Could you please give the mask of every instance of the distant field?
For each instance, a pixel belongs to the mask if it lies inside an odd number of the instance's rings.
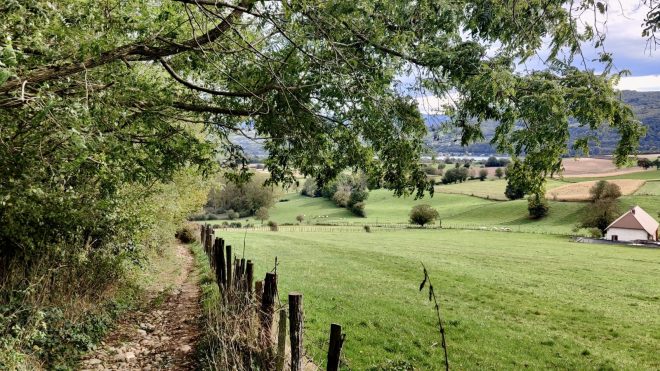
[[[435,191],[441,193],[460,194],[495,200],[505,201],[507,199],[504,194],[507,182],[505,179],[490,179],[484,181],[472,180],[462,183],[443,185],[438,185],[435,187]],[[567,183],[554,179],[548,179],[546,183],[546,189],[553,189],[564,185]]]
[[[407,198],[395,198],[390,191],[383,190],[371,191],[366,208],[367,218],[356,217],[345,209],[336,207],[331,201],[321,198],[311,198],[295,194],[288,194],[283,197],[289,201],[277,203],[270,211],[270,219],[279,223],[296,223],[296,215],[304,215],[306,224],[350,224],[354,225],[392,223],[407,224],[410,210],[413,205],[424,203],[430,204],[438,210],[444,227],[449,228],[468,228],[472,229],[498,227],[503,228],[510,228],[514,231],[548,234],[574,234],[573,229],[580,220],[585,208],[589,207],[589,203],[549,201],[550,209],[549,215],[540,220],[528,219],[527,200],[520,200],[501,202],[457,194],[436,193],[434,197],[415,200],[411,197]],[[635,205],[639,205],[654,216],[660,212],[660,197],[634,194],[620,198],[622,212]],[[241,223],[261,224],[253,218],[245,218]],[[207,221],[214,224],[219,221]]]
[[[588,177],[565,177],[563,180],[567,182],[578,182],[598,180],[629,179],[652,180],[660,180],[660,170],[643,170],[635,172],[610,176]]]
[[[591,158],[567,158],[562,160],[562,165],[564,168],[563,176],[567,178],[574,177],[593,177],[614,176],[643,171],[642,167],[617,168],[614,164],[611,159]]]
[[[635,195],[641,195],[660,196],[660,180],[656,181],[647,181],[640,189],[635,192]]]
[[[597,180],[568,184],[552,189],[547,192],[546,197],[553,200],[564,201],[587,201],[591,198],[590,189],[596,184]],[[633,179],[613,179],[608,182],[618,185],[622,195],[631,195],[637,191],[645,184],[645,180]]]
[[[450,364],[456,370],[492,369],[619,369],[636,370],[660,368],[660,315],[660,250],[571,243],[564,237],[512,233],[448,230],[414,230],[410,231],[364,233],[248,232],[246,257],[255,260],[257,278],[272,269],[277,255],[281,301],[286,301],[287,293],[294,290],[304,293],[306,352],[323,368],[330,322],[341,323],[347,336],[343,347],[348,370],[436,370],[441,368],[443,358],[432,307],[418,287],[422,277],[421,261],[429,270],[441,304],[442,316],[446,324]],[[231,244],[242,245],[244,231],[222,233]]]

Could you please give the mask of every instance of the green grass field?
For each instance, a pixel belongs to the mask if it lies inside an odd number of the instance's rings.
[[[639,189],[635,192],[635,195],[659,196],[660,196],[660,180],[655,180],[653,181],[648,181]]]
[[[305,215],[305,223],[314,224],[324,223],[335,224],[357,224],[408,223],[408,215],[413,205],[427,203],[438,209],[444,228],[489,228],[493,227],[510,228],[514,231],[521,232],[560,234],[571,235],[574,226],[578,223],[588,203],[549,201],[550,209],[549,215],[540,220],[528,219],[527,200],[520,200],[503,202],[456,194],[437,193],[432,197],[416,200],[412,198],[398,198],[393,196],[391,192],[384,190],[371,191],[366,208],[367,218],[356,217],[345,209],[336,207],[331,201],[321,198],[311,198],[295,194],[288,194],[283,197],[289,201],[277,203],[270,211],[270,219],[279,223],[296,223],[296,216],[300,214]],[[632,195],[622,197],[620,203],[622,212],[635,205],[639,205],[654,216],[660,211],[660,197],[649,195]],[[254,218],[246,218],[241,221],[259,224]]]
[[[565,237],[514,233],[450,230],[409,230],[393,232],[364,233],[247,232],[246,258],[255,259],[257,278],[272,269],[277,255],[281,299],[285,302],[288,291],[304,292],[306,351],[323,367],[330,322],[342,323],[346,336],[344,351],[348,366],[353,370],[408,369],[412,367],[422,370],[440,369],[443,361],[432,306],[418,289],[422,277],[421,262],[427,265],[440,300],[447,331],[449,357],[452,369],[618,369],[639,370],[660,368],[660,328],[660,250],[572,243]],[[242,245],[244,231],[219,233],[236,247]]]

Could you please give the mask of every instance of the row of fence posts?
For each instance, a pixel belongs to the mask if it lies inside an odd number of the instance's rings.
[[[272,327],[275,310],[275,301],[277,297],[277,274],[270,272],[266,273],[264,280],[254,282],[254,266],[251,260],[240,259],[232,253],[232,245],[226,245],[223,238],[215,237],[213,228],[209,225],[202,225],[201,230],[201,239],[204,250],[209,259],[210,265],[215,274],[217,283],[222,297],[222,305],[232,305],[247,306],[252,300],[258,307],[259,331],[260,341],[269,352],[273,349]],[[288,313],[290,352],[290,371],[303,371],[304,350],[303,345],[303,326],[304,318],[302,293],[290,292],[288,298]],[[341,324],[331,324],[329,345],[327,357],[327,371],[334,371],[339,370],[341,351],[344,339]],[[282,308],[279,312],[279,321],[275,362],[275,369],[279,371],[284,370],[285,362],[287,311]]]

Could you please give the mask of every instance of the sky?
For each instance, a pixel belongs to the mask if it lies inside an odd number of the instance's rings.
[[[631,75],[622,77],[617,87],[622,90],[653,91],[660,91],[660,46],[657,50],[649,49],[646,39],[642,35],[642,25],[647,9],[639,6],[640,0],[619,0],[610,2],[607,17],[600,18],[597,23],[599,29],[606,30],[605,50],[613,54],[614,62],[613,72],[628,70]],[[441,114],[443,105],[447,103],[446,99],[429,96],[421,96],[416,98],[421,111],[428,114]],[[598,51],[589,45],[584,45],[583,50],[586,61],[595,59]],[[542,68],[542,63],[528,62],[527,66],[536,69]],[[584,14],[584,20],[593,25],[593,14]],[[594,64],[589,66],[599,72],[599,66]]]

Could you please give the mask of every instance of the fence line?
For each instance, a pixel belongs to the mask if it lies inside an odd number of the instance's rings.
[[[574,233],[555,231],[534,230],[523,228],[520,226],[488,226],[476,224],[445,223],[441,226],[434,226],[420,227],[409,224],[401,224],[397,223],[385,224],[350,224],[334,223],[332,224],[285,225],[279,225],[276,230],[281,231],[304,232],[350,232],[363,231],[368,227],[370,232],[384,232],[408,230],[409,231],[418,231],[458,230],[474,230],[478,231],[511,232],[547,235],[568,236],[574,236]],[[256,232],[273,231],[273,227],[265,226],[234,227],[219,225],[214,225],[214,229],[227,232],[236,231],[252,231]]]
[[[216,231],[209,225],[201,225],[200,230],[200,235],[204,251],[209,259],[209,265],[215,275],[221,298],[219,305],[223,306],[227,310],[232,310],[243,313],[256,310],[247,314],[248,318],[258,318],[258,322],[246,321],[246,325],[257,323],[259,327],[256,332],[267,369],[283,370],[286,359],[285,349],[287,313],[284,309],[278,308],[280,319],[277,339],[273,339],[272,328],[274,317],[276,311],[275,302],[278,297],[277,288],[277,274],[273,272],[266,273],[264,280],[256,281],[253,287],[254,273],[253,261],[240,258],[232,253],[232,247],[222,238],[214,236]],[[304,357],[303,338],[304,330],[303,293],[291,292],[289,298],[288,322],[289,322],[290,357],[289,368],[293,371],[302,370]],[[332,323],[329,342],[327,370],[339,370],[341,347],[344,339],[341,333],[341,326]],[[336,336],[341,336],[340,342]],[[337,334],[337,325],[339,329]]]

